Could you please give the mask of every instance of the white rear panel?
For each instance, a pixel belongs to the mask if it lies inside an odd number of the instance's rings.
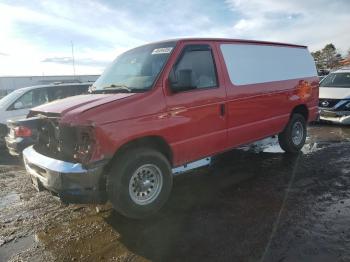
[[[222,44],[221,48],[227,68],[231,82],[235,85],[243,85],[261,83],[293,79],[316,76],[317,74],[314,61],[308,50],[305,48],[278,46],[272,46],[252,44]]]

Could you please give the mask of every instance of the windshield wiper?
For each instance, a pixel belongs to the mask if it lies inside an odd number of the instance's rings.
[[[108,86],[102,88],[102,90],[125,90],[129,92],[132,92],[132,89],[127,86],[123,84],[112,84]]]
[[[113,93],[119,91],[125,91],[131,93],[134,91],[126,85],[121,85],[111,84],[111,85],[103,87],[103,88],[96,89],[96,88],[97,87],[93,86],[89,89],[89,93]]]
[[[149,90],[149,88],[131,88],[125,85],[120,84],[120,85],[115,84],[111,84],[111,85],[103,87],[103,88],[96,89],[94,86],[90,88],[89,93],[97,94],[104,93],[112,93],[120,91],[125,91],[129,93],[139,93],[144,92]]]

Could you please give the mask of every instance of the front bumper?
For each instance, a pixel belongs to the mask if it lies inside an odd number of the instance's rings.
[[[319,119],[322,121],[327,121],[340,124],[350,124],[350,111],[337,111],[326,109],[320,109],[320,115]]]
[[[105,180],[103,174],[103,165],[88,169],[83,168],[81,164],[77,163],[72,163],[59,160],[48,157],[39,153],[31,146],[23,150],[23,157],[26,170],[30,174],[33,183],[38,190],[45,188],[59,195],[62,201],[68,203],[103,203],[106,201]]]

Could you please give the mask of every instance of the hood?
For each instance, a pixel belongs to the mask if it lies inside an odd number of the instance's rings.
[[[80,112],[84,112],[95,107],[108,103],[128,97],[135,94],[131,93],[120,93],[116,94],[90,94],[74,96],[59,100],[53,101],[53,102],[36,107],[31,110],[33,112],[40,112],[48,114],[48,113],[56,115],[63,116],[69,112],[73,110],[81,109]]]
[[[350,88],[334,88],[324,87],[320,87],[319,90],[319,98],[322,99],[349,99],[350,97]]]

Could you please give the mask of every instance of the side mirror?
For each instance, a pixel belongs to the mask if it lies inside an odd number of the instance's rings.
[[[22,108],[24,107],[22,102],[19,101],[15,103],[13,108],[16,110],[20,109],[24,109]]]
[[[193,77],[193,73],[192,70],[188,69],[184,69],[182,70],[178,70],[175,74],[175,72],[176,71],[172,70],[169,76],[170,86],[172,91],[174,92],[178,92],[190,90],[197,88],[193,85],[192,81]]]

